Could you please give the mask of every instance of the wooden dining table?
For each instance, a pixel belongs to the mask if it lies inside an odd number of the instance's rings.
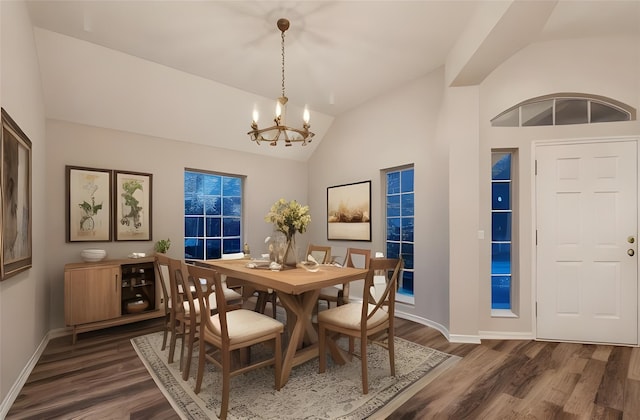
[[[264,268],[251,268],[247,267],[248,260],[222,260],[218,259],[202,261],[226,276],[229,287],[238,281],[262,289],[273,289],[276,293],[287,314],[287,327],[289,334],[289,341],[284,353],[281,375],[281,386],[285,385],[288,380],[293,367],[319,356],[317,332],[312,323],[312,316],[321,288],[327,287],[365,278],[367,270],[358,268],[340,267],[332,265],[321,265],[316,273],[300,268],[289,268],[279,271],[274,271]],[[326,340],[334,362],[341,364],[347,362],[344,353],[333,340]]]

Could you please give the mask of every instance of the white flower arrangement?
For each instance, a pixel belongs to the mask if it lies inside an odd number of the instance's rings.
[[[265,217],[265,222],[273,224],[276,230],[284,234],[288,240],[292,239],[296,232],[304,233],[307,229],[311,219],[308,206],[302,205],[295,200],[287,201],[282,198],[273,204],[269,212]]]

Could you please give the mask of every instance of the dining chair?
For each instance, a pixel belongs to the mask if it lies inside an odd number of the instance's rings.
[[[189,319],[187,309],[189,305],[186,304],[182,286],[178,284],[175,274],[175,270],[180,267],[181,261],[169,257],[163,254],[157,254],[155,259],[164,283],[168,277],[167,297],[165,299],[169,313],[168,322],[165,327],[165,334],[170,333],[169,346],[168,362],[173,364],[177,339],[181,337],[180,367],[182,368],[183,357],[184,353],[185,335],[188,331],[188,327]],[[166,344],[163,340],[163,350]]]
[[[183,374],[183,379],[187,380],[188,378],[191,360],[196,339],[196,334],[200,320],[200,309],[202,306],[192,297],[196,291],[195,285],[188,284],[184,275],[184,266],[186,265],[184,261],[170,258],[169,265],[170,279],[172,275],[174,286],[172,293],[175,297],[172,302],[172,305],[175,309],[175,317],[177,333],[172,336],[169,358],[169,363],[173,363],[173,358],[172,349],[175,349],[175,342],[177,337],[181,336],[181,347],[179,363],[179,367]],[[185,347],[187,348],[185,364]]]
[[[387,348],[389,353],[390,371],[391,376],[395,376],[394,331],[395,296],[398,278],[403,267],[402,259],[376,258],[370,260],[369,269],[366,276],[363,293],[363,302],[353,302],[323,311],[318,314],[319,334],[319,374],[326,371],[326,363],[327,339],[336,340],[341,334],[360,341],[361,370],[363,394],[368,394],[367,353],[367,345],[369,341]],[[374,279],[380,272],[384,273],[385,285],[384,291],[380,293],[375,287]],[[354,354],[354,350],[350,349],[350,354]]]
[[[175,277],[179,292],[183,300],[183,308],[180,318],[182,322],[182,330],[179,334],[183,337],[180,358],[180,369],[183,374],[183,379],[187,380],[189,376],[191,364],[194,348],[199,336],[198,331],[200,327],[202,313],[209,316],[217,312],[218,308],[217,299],[217,293],[211,293],[207,295],[207,305],[202,305],[197,298],[197,290],[206,287],[206,279],[200,279],[200,283],[188,282],[186,274],[188,265],[194,265],[203,264],[196,261],[189,262],[176,260],[170,261],[170,270],[175,273]],[[242,295],[227,287],[226,282],[221,280],[221,285],[216,289],[224,300],[227,308],[238,308],[242,307]],[[186,346],[186,359],[184,356],[184,350]],[[202,308],[205,308],[203,313]]]
[[[209,305],[209,296],[215,293],[217,304],[217,314],[210,316],[203,316],[199,330],[199,349],[197,375],[194,390],[196,394],[200,392],[205,365],[207,361],[212,363],[222,370],[222,401],[219,419],[225,419],[228,412],[230,388],[230,378],[254,369],[270,366],[274,366],[275,386],[276,391],[280,389],[282,357],[281,346],[281,336],[285,326],[278,321],[257,312],[245,309],[228,310],[227,304],[223,296],[215,291],[222,287],[220,275],[217,271],[210,268],[188,265],[187,267],[189,284],[204,285],[204,287],[195,287],[197,299],[202,308]],[[241,360],[232,366],[232,353],[237,351],[246,350],[256,344],[273,342],[273,357],[252,362],[246,359],[242,365]]]
[[[318,302],[323,301],[327,301],[327,307],[331,308],[331,302],[335,302],[337,307],[338,306],[349,302],[349,283],[345,283],[339,285],[322,288],[319,293]],[[344,266],[347,267],[368,269],[371,256],[371,251],[367,249],[352,248],[348,248],[346,253]]]

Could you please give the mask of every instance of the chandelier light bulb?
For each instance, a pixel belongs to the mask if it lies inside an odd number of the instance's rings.
[[[253,112],[252,121],[257,124],[257,123],[259,119],[259,113],[257,109],[254,109]]]
[[[276,105],[275,114],[276,118],[279,118],[281,116],[282,112],[282,107],[279,100],[278,102],[277,100]]]
[[[310,114],[307,108],[305,107],[303,114],[303,120],[305,124],[309,124],[310,118]]]

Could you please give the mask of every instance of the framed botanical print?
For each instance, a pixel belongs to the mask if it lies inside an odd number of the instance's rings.
[[[66,222],[67,242],[111,241],[112,237],[112,171],[107,169],[101,169],[73,166],[66,166],[66,180],[67,196],[66,211],[67,215]]]
[[[145,173],[117,171],[114,171],[115,177],[114,210],[115,241],[147,241],[152,240],[152,174]]]
[[[340,185],[327,188],[327,240],[335,240],[371,241],[371,181],[365,181],[356,183]]]
[[[0,161],[1,217],[1,226],[0,279],[4,280],[18,273],[28,269],[32,266],[32,142],[3,108],[1,112],[2,130],[0,146]]]

